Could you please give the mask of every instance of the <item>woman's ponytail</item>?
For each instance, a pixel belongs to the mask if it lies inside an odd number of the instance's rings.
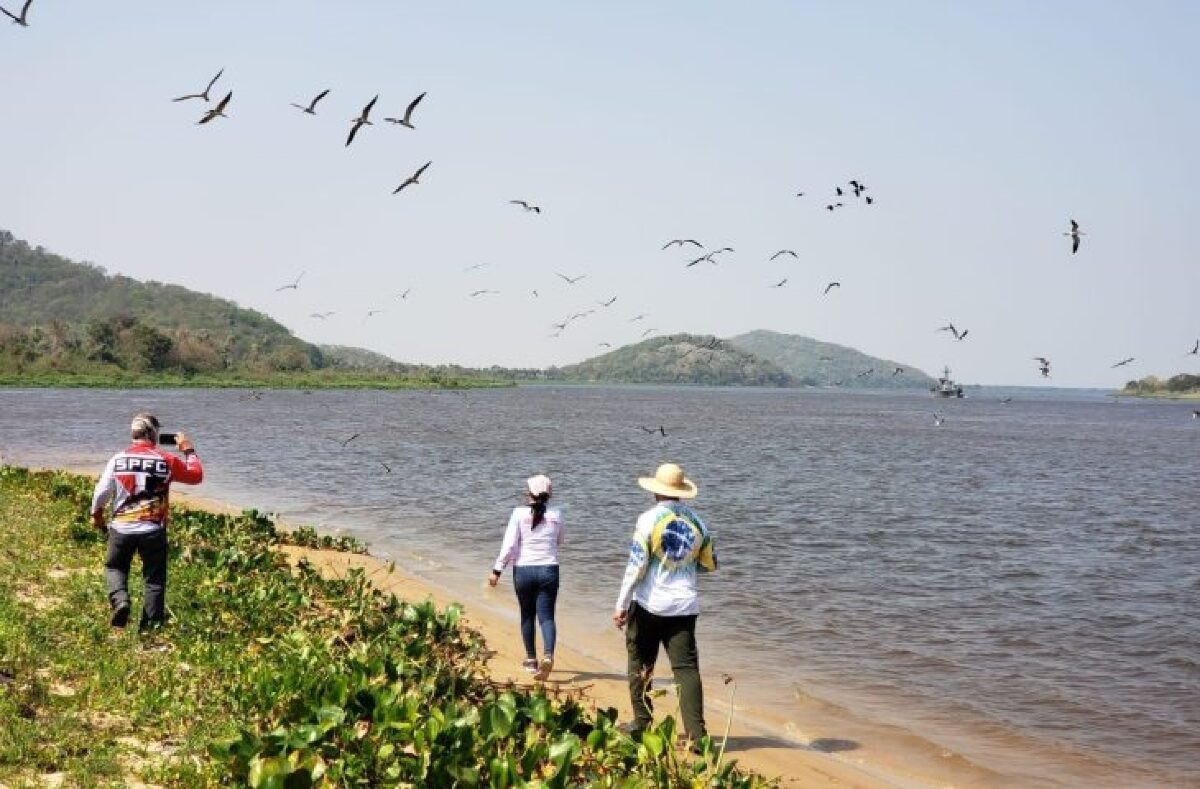
[[[530,508],[532,516],[532,521],[531,530],[537,528],[544,520],[548,501],[550,497],[549,492],[542,492],[535,495],[530,495]]]

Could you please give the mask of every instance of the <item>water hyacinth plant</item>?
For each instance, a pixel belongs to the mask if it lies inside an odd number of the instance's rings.
[[[268,517],[252,510],[233,517],[174,506],[171,517],[170,624],[160,632],[111,634],[102,579],[103,541],[87,520],[92,482],[83,477],[4,466],[0,468],[0,551],[7,570],[0,578],[0,782],[38,781],[60,773],[69,784],[118,785],[132,779],[172,786],[224,786],[236,782],[258,787],[351,786],[763,786],[767,782],[722,759],[706,738],[696,759],[677,750],[675,717],[668,717],[634,741],[616,727],[616,710],[587,708],[580,700],[551,698],[541,688],[499,689],[485,675],[483,638],[462,625],[461,608],[403,601],[374,587],[360,568],[331,579],[303,560],[291,565],[276,546],[287,543],[361,552],[364,546],[349,538],[330,538],[309,530],[285,533]]]

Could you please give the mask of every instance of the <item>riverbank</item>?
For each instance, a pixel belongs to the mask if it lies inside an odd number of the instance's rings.
[[[168,389],[378,389],[382,390],[506,388],[516,385],[512,382],[480,377],[460,376],[415,376],[333,371],[317,371],[255,375],[247,373],[214,374],[140,373],[128,371],[102,373],[39,371],[22,373],[0,372],[0,387],[11,388]]]
[[[671,749],[671,722],[660,726],[639,746],[617,731],[609,707],[620,705],[616,676],[567,653],[544,688],[509,670],[518,664],[515,639],[486,618],[468,618],[442,594],[371,556],[281,544],[287,538],[262,516],[214,514],[191,504],[174,505],[172,519],[171,626],[158,633],[110,632],[105,617],[101,540],[85,519],[91,480],[76,475],[2,467],[0,474],[0,529],[7,566],[0,593],[0,782],[121,782],[127,785],[281,785],[285,776],[376,783],[483,780],[505,785],[539,776],[552,785],[630,774],[658,784],[695,774],[724,786],[754,786],[762,781],[731,766],[732,758],[806,786],[894,786],[816,750],[770,754],[778,746],[733,729],[727,744],[720,736],[697,762]]]

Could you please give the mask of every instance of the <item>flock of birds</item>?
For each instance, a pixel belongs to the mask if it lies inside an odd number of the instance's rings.
[[[226,112],[233,98],[233,89],[214,102],[213,90],[225,74],[222,67],[207,83],[202,91],[180,95],[171,100],[177,103],[199,100],[207,106],[196,125],[204,125],[228,116]],[[703,263],[718,266],[721,256],[736,252],[728,245],[709,249],[695,238],[674,238],[662,245],[661,250],[689,249],[698,254],[684,261],[684,268],[690,269]],[[851,195],[869,207],[876,203],[862,179],[855,178],[834,186],[830,201],[823,206],[826,211],[833,212],[844,208]],[[592,308],[570,313],[562,320],[551,324],[551,337],[558,337],[575,322],[614,305],[618,296],[610,296]],[[371,116],[379,97],[377,93],[351,121],[344,146],[349,148],[364,127],[374,125]],[[422,92],[410,101],[398,117],[385,116],[383,122],[414,130],[414,114],[428,93]],[[330,89],[323,89],[305,103],[290,102],[290,106],[305,115],[316,116],[318,105],[331,93]],[[433,163],[428,161],[418,167],[392,190],[393,195],[420,184],[420,180]],[[1069,238],[1071,254],[1078,254],[1084,232],[1073,217],[1063,235]],[[25,0],[18,15],[0,5],[0,11],[21,27],[29,27],[29,12],[34,0]],[[508,202],[525,213],[542,215],[543,207],[524,199],[513,199]],[[970,330],[959,330],[951,321],[935,330],[947,333],[959,343],[967,339]],[[767,257],[769,263],[787,257],[797,261],[801,258],[794,249],[783,248]],[[1038,371],[1044,379],[1051,376],[1051,361],[1044,356],[1034,356]],[[298,291],[305,272],[301,272],[293,281],[280,285],[275,291]],[[573,286],[586,278],[587,274],[570,275],[554,272],[568,286]],[[501,291],[488,288],[478,288],[469,292],[470,299],[496,295]],[[720,340],[714,339],[707,345],[690,348],[683,356],[705,350],[712,352],[719,347]],[[821,293],[825,297],[843,284],[835,280],[824,284]],[[1110,365],[1113,370],[1136,362],[1136,357],[1126,357]],[[325,320],[335,315],[334,310],[310,313],[312,319]],[[772,289],[781,289],[789,284],[789,276],[767,285]],[[365,312],[364,321],[385,310],[372,307]],[[1193,356],[1200,355],[1200,338],[1187,354]],[[394,296],[405,301],[413,289],[409,287]],[[632,323],[644,320],[647,316],[643,312],[628,319]],[[640,339],[653,334],[658,329],[648,328],[641,333]],[[468,272],[484,268],[485,262],[463,269]],[[855,376],[861,378],[875,373],[873,367]],[[935,425],[944,425],[944,417],[935,413]],[[599,348],[612,348],[611,342],[601,342]],[[903,374],[904,370],[898,367],[892,372],[893,376]],[[642,427],[649,432],[667,433],[661,428],[652,430]],[[805,197],[806,192],[800,190],[795,197]],[[531,290],[533,298],[540,296],[537,290]],[[1200,411],[1193,411],[1193,417],[1200,418]]]

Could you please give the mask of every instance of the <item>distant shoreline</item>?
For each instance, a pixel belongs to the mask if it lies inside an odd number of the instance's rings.
[[[155,375],[143,374],[115,375],[76,373],[56,373],[27,375],[0,373],[0,388],[172,389],[181,388],[204,389],[306,389],[315,390],[362,389],[394,390],[507,388],[515,386],[514,382],[495,379],[458,377],[436,378],[410,378],[378,374],[326,373],[283,374],[258,377],[238,375]]]
[[[1200,391],[1186,392],[1139,392],[1124,390],[1120,390],[1113,393],[1113,397],[1125,397],[1145,399],[1187,401],[1200,401]]]

